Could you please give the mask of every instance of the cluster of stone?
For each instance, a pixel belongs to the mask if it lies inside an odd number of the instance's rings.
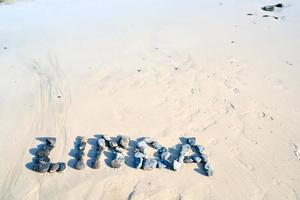
[[[56,138],[46,138],[46,142],[42,147],[42,148],[37,151],[36,154],[35,164],[34,165],[33,170],[38,172],[43,173],[50,172],[48,173],[58,172],[62,172],[66,169],[66,165],[64,162],[52,163],[51,164],[49,156],[51,151],[55,146],[56,142]]]
[[[92,168],[95,169],[99,169],[101,165],[100,164],[100,160],[102,153],[102,152],[105,148],[105,140],[102,138],[101,138],[97,140],[97,144],[95,145],[97,145],[94,159],[92,164]]]
[[[125,160],[125,155],[123,154],[125,150],[128,150],[130,141],[130,138],[126,136],[119,136],[118,141],[116,141],[112,140],[109,136],[103,135],[102,138],[105,141],[103,142],[102,140],[102,144],[106,145],[111,149],[114,151],[113,154],[113,159],[111,163],[111,167],[114,168],[120,168],[123,164]]]
[[[187,139],[187,143],[182,145],[181,148],[181,150],[178,158],[173,161],[173,166],[172,164],[173,170],[178,171],[184,162],[185,163],[198,163],[202,162],[204,165],[204,169],[208,176],[214,175],[213,174],[214,172],[212,164],[209,163],[208,157],[204,152],[205,147],[201,145],[198,145],[195,137],[192,137]],[[190,156],[187,155],[192,151],[193,151],[197,154]]]
[[[76,158],[75,169],[80,170],[84,169],[86,165],[85,164],[84,158],[85,154],[84,149],[85,151],[87,140],[88,139],[84,136],[83,136],[81,137],[80,137],[77,147],[77,153]]]
[[[167,148],[164,147],[159,143],[148,137],[145,137],[145,138],[137,143],[134,154],[134,164],[135,168],[139,169],[148,170],[152,170],[156,168],[166,168],[168,165],[168,161],[167,159],[169,158],[170,154],[167,149]],[[147,155],[145,150],[147,146],[149,146],[157,150],[159,155],[160,155],[160,159],[151,158],[147,158]]]

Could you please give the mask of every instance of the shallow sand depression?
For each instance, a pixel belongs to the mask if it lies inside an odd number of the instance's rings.
[[[300,3],[295,0],[281,2],[269,1],[217,1],[143,0],[81,1],[36,0],[0,3],[0,138],[2,150],[0,154],[0,199],[113,199],[150,200],[163,199],[167,200],[230,199],[300,199],[300,78],[300,11]],[[77,135],[92,138],[98,134],[106,134],[114,137],[121,134],[135,139],[145,136],[153,137],[164,146],[171,148],[180,143],[179,137],[196,137],[199,143],[204,145],[216,172],[211,178],[203,175],[196,164],[186,164],[177,172],[166,169],[156,169],[149,171],[134,169],[129,162],[119,169],[113,169],[107,163],[108,152],[101,156],[101,169],[92,169],[87,166],[84,170],[78,171],[69,166],[63,174],[42,174],[32,171],[28,164],[32,162],[32,150],[40,144],[39,137],[57,137],[57,143],[50,156],[52,162],[70,162],[73,158],[71,152]],[[286,7],[271,12],[263,11],[261,6],[283,3]],[[86,148],[86,154],[92,147],[89,143]]]

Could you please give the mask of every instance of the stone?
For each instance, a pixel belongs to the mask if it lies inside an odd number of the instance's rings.
[[[142,150],[146,148],[147,147],[147,143],[144,141],[139,141],[138,143],[137,141],[137,146],[135,146],[139,149],[143,149]]]
[[[205,148],[205,147],[201,145],[197,145],[196,144],[195,149],[198,154],[202,154],[204,152]]]
[[[44,173],[48,172],[48,171],[50,167],[50,163],[37,163],[39,164],[35,164],[33,168],[33,170],[40,173]]]
[[[56,172],[59,168],[59,164],[57,163],[52,163],[51,162],[50,167],[48,171],[50,173]]]
[[[167,168],[167,162],[163,160],[159,161],[158,160],[157,167],[157,168],[162,169],[163,168]]]
[[[180,154],[182,155],[186,155],[191,149],[191,146],[189,144],[186,144],[182,145]]]
[[[136,153],[135,151],[134,157],[137,158],[144,158],[147,156],[145,154],[139,151],[137,151]]]
[[[285,6],[281,3],[279,3],[273,6],[280,8],[283,8]]]
[[[153,139],[149,137],[145,137],[144,139],[143,137],[143,141],[147,143],[148,144],[152,143],[153,141]]]
[[[190,139],[189,137],[187,141],[190,146],[194,146],[198,143],[197,142],[195,137],[191,137]]]
[[[97,140],[97,144],[99,149],[104,150],[106,146],[105,144],[105,140],[102,138],[101,138]]]
[[[116,142],[112,140],[110,142],[109,140],[109,144],[108,142],[110,148],[116,148],[118,146],[117,142]]]
[[[102,150],[98,149],[95,153],[95,155],[94,159],[96,160],[100,159],[102,154]]]
[[[44,149],[41,149],[36,152],[36,156],[39,157],[48,157],[50,155],[50,151],[48,149],[42,148]]]
[[[159,155],[160,154],[164,152],[167,152],[169,150],[165,147],[162,147],[162,148],[158,150]]]
[[[119,153],[115,152],[114,155],[115,159],[113,161],[112,159],[111,166],[111,167],[116,168],[120,168],[123,164],[123,163],[125,160],[124,155],[121,153]]]
[[[143,165],[143,169],[146,170],[152,170],[156,168],[157,164],[157,160],[153,158],[147,158],[149,159],[145,159]]]
[[[80,170],[84,169],[85,168],[85,164],[83,159],[79,159],[79,161],[78,159],[75,165],[75,169]]]
[[[83,136],[80,138],[80,142],[83,143],[87,143],[87,137]]]
[[[77,159],[82,159],[85,155],[85,154],[83,150],[79,150],[77,153]]]
[[[275,6],[271,5],[267,5],[269,6],[265,6],[261,8],[262,10],[272,12],[275,10]]]
[[[99,169],[101,165],[100,161],[98,160],[94,160],[93,165],[92,163],[92,168],[95,169]]]
[[[192,157],[190,156],[185,156],[183,162],[186,163],[193,163],[194,161]]]
[[[153,141],[150,145],[154,148],[158,150],[160,150],[162,147],[162,145],[155,141]]]
[[[199,163],[201,162],[201,157],[199,156],[192,156],[192,160],[193,158],[194,162]]]
[[[84,142],[80,142],[78,145],[78,149],[80,150],[84,150],[86,147],[86,143]]]
[[[48,157],[37,157],[36,160],[37,163],[44,163],[42,164],[49,163],[50,162],[50,158]]]
[[[66,164],[63,162],[59,162],[58,165],[59,163],[59,167],[57,171],[57,172],[61,173],[65,171],[66,167]]]
[[[171,156],[171,153],[167,151],[164,152],[160,154],[161,159],[166,160]]]
[[[201,154],[201,159],[203,163],[207,163],[209,160],[208,156],[205,154]]]
[[[136,157],[138,158],[134,158],[134,166],[136,169],[140,169],[142,167],[143,163],[143,158],[141,157]]]
[[[180,155],[177,160],[178,162],[183,163],[184,161],[185,156],[184,155]]]
[[[46,138],[46,144],[52,147],[54,147],[56,143],[56,138]]]
[[[104,140],[108,142],[109,141],[111,141],[111,138],[109,136],[105,135],[102,136],[102,137]]]
[[[212,176],[214,172],[213,165],[209,163],[206,163],[204,166],[204,170],[205,170],[208,176]]]
[[[174,160],[172,166],[173,170],[176,171],[177,171],[181,168],[182,164],[183,163],[176,161],[178,160]]]
[[[125,149],[118,146],[116,148],[115,146],[115,151],[120,152],[118,153],[122,153],[126,150]]]
[[[128,149],[129,148],[130,138],[126,136],[121,136],[118,143],[120,147],[125,148],[123,149]]]

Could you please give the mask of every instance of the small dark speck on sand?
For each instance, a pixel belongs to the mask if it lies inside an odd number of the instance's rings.
[[[7,48],[8,47],[4,47],[2,48],[6,50]]]
[[[139,70],[138,68],[137,72],[141,72],[140,68]]]
[[[178,67],[175,67],[174,70],[178,70]]]
[[[248,16],[253,16],[253,14],[251,13],[247,13]]]
[[[231,41],[231,43],[234,43],[234,41]]]
[[[58,94],[57,98],[61,98],[60,94],[59,96]]]
[[[156,47],[155,50],[156,50],[160,49]]]

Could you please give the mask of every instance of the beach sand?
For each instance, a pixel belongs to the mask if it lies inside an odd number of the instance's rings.
[[[300,41],[300,2],[295,0],[280,2],[288,6],[274,12],[265,12],[259,7],[279,3],[272,1],[235,1],[231,0],[217,1],[144,0],[82,1],[34,0],[0,4],[0,145],[0,199],[103,199],[156,200],[241,199],[300,200]],[[196,137],[199,144],[204,145],[216,172],[212,177],[205,176],[198,164],[186,164],[177,172],[166,169],[157,169],[150,171],[134,169],[128,156],[123,168],[113,169],[108,164],[109,152],[105,152],[101,159],[101,168],[96,170],[89,167],[80,171],[68,167],[64,173],[42,174],[32,171],[31,166],[34,149],[40,144],[39,137],[57,137],[57,145],[50,154],[51,161],[71,163],[73,158],[71,154],[76,136],[85,136],[91,139],[98,134],[106,134],[110,136],[127,135],[134,139],[146,136],[154,138],[164,146],[174,149],[180,142],[180,137]],[[86,153],[93,147],[89,143]],[[278,17],[261,17],[266,14]]]

